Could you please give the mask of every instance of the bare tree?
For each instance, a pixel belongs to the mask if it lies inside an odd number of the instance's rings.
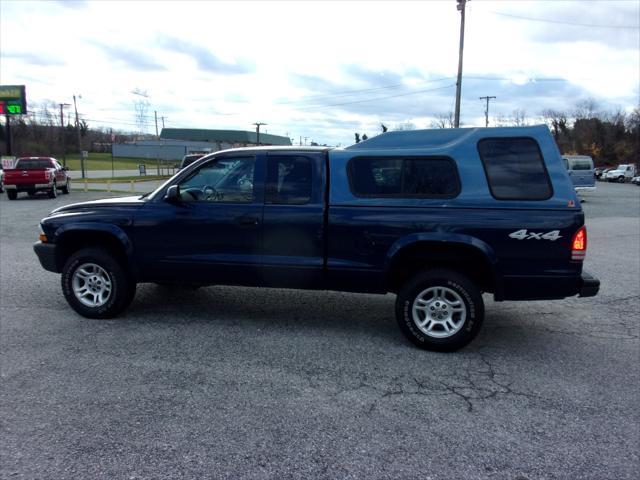
[[[431,128],[454,128],[454,112],[450,111],[446,113],[441,113],[437,114],[434,120],[432,120],[430,124]]]
[[[585,119],[598,118],[597,107],[598,109],[598,104],[594,99],[590,98],[590,99],[583,100],[577,103],[575,108],[573,112],[573,115],[576,120]]]
[[[514,126],[524,126],[528,125],[528,121],[525,110],[517,109],[515,109],[512,113],[511,117],[510,118],[510,124]]]
[[[409,121],[407,121],[396,125],[395,129],[393,130],[399,131],[414,130],[417,128],[415,124]]]

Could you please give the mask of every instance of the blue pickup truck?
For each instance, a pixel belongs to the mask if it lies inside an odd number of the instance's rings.
[[[344,149],[296,147],[265,147],[225,150],[208,155],[181,171],[152,193],[137,197],[113,198],[59,207],[42,220],[40,241],[33,246],[44,269],[61,273],[62,291],[71,307],[87,318],[109,318],[120,314],[132,301],[137,283],[144,282],[337,290],[366,293],[396,293],[396,316],[401,331],[420,348],[449,352],[468,344],[477,334],[484,319],[483,293],[491,293],[496,300],[544,300],[597,295],[600,281],[582,270],[587,243],[584,215],[554,140],[545,126],[517,128],[477,128],[388,132]]]

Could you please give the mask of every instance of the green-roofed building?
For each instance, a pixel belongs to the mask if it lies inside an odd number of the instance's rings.
[[[160,135],[161,139],[172,140],[195,142],[206,142],[220,147],[229,145],[233,148],[236,147],[253,146],[258,145],[257,136],[256,132],[252,131],[224,130],[194,129],[168,128],[163,128]],[[291,145],[291,141],[288,137],[269,134],[264,133],[260,133],[260,145],[269,145],[282,146]]]

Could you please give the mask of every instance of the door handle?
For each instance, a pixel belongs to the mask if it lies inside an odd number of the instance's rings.
[[[258,225],[259,221],[259,217],[252,215],[243,215],[239,217],[236,217],[236,220],[239,224],[244,225]]]

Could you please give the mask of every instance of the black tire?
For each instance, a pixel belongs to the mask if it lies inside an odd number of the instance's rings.
[[[484,304],[480,290],[464,275],[448,269],[435,269],[414,276],[399,290],[396,301],[396,316],[400,329],[407,338],[419,347],[428,350],[445,352],[458,350],[472,341],[478,333],[484,320]],[[435,297],[435,287],[442,288],[442,296]],[[420,305],[417,298],[423,295],[429,300]],[[414,303],[418,304],[415,314],[418,319],[414,319]],[[418,325],[417,321],[425,322],[422,327]],[[456,309],[465,309],[462,311],[453,311]]]
[[[16,200],[17,196],[17,192],[16,190],[8,189],[6,191],[8,199],[11,200]]]
[[[56,198],[57,196],[57,185],[55,181],[54,180],[52,188],[49,190],[48,194],[49,198]]]
[[[64,296],[71,307],[82,316],[89,318],[105,319],[115,317],[125,309],[132,301],[135,295],[136,285],[126,268],[114,257],[101,248],[86,248],[73,254],[64,265],[61,278],[61,284]],[[79,299],[74,292],[74,275],[79,269],[88,270],[102,270],[94,275],[98,280],[108,280],[111,285],[110,291],[102,304],[95,306],[89,306]],[[89,285],[88,281],[77,280],[78,284],[86,286],[88,295],[93,295],[89,290]],[[91,298],[84,295],[85,300],[89,302]],[[94,294],[93,301],[97,298]],[[97,266],[97,268],[87,266]]]
[[[68,178],[64,187],[63,186],[61,190],[63,194],[69,194],[70,192],[70,182]]]

